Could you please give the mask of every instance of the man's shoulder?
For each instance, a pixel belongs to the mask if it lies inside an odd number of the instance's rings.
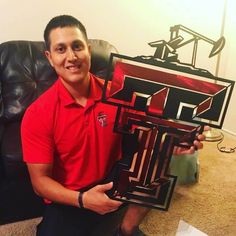
[[[105,80],[91,73],[90,74],[91,78],[95,80],[95,81],[103,86],[105,82]]]
[[[54,107],[58,100],[57,87],[57,80],[53,85],[40,95],[27,109],[28,112],[47,112],[52,111],[53,106]]]
[[[105,88],[107,93],[109,91],[110,91],[112,85],[112,81],[109,80],[109,82],[108,80],[106,84],[106,80],[96,76],[93,74],[91,74],[92,77],[97,83],[100,87],[100,88],[104,90]],[[106,86],[106,88],[103,87]]]

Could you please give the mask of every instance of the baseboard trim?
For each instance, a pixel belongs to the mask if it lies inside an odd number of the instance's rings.
[[[222,129],[223,131],[232,135],[236,137],[236,133],[226,129]]]

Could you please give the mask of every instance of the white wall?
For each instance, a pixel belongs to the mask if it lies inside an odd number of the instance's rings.
[[[0,18],[0,42],[23,39],[28,40],[42,40],[43,31],[46,24],[53,16],[60,14],[71,14],[75,16],[83,22],[87,29],[89,38],[99,38],[107,40],[114,44],[118,49],[121,54],[125,54],[130,56],[143,55],[152,55],[155,50],[146,43],[161,39],[169,40],[169,29],[171,25],[181,24],[216,41],[220,37],[224,3],[224,0],[162,0],[101,0],[97,1],[93,0],[43,0],[39,1],[25,0],[0,0],[0,7],[1,11]],[[236,56],[236,47],[234,42],[236,42],[235,25],[236,17],[232,10],[236,8],[236,4],[234,0],[228,0],[227,15],[225,25],[225,35],[227,42],[221,56],[219,75],[221,77],[236,80],[236,71],[233,61],[233,55]],[[197,66],[210,70],[214,75],[217,57],[209,59],[210,45],[200,42],[197,60]],[[236,87],[235,89],[225,121],[224,128],[229,131],[236,134],[236,111],[232,105],[236,100]],[[180,59],[189,62],[192,48],[188,47],[179,52]]]
[[[235,63],[236,53],[236,16],[235,12],[236,6],[236,1],[234,0],[228,0],[228,5],[226,14],[225,31],[224,35],[225,35],[227,41],[226,44],[225,49],[223,49],[220,67],[219,74],[219,76],[230,79],[236,81],[236,67]],[[235,82],[234,91],[229,106],[227,115],[224,124],[223,128],[228,131],[236,135],[236,111],[235,107],[236,99],[236,84]]]

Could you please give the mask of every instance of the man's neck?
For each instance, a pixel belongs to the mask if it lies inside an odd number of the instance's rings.
[[[83,106],[86,106],[87,100],[89,96],[90,90],[90,75],[88,74],[86,79],[82,80],[81,82],[75,83],[68,83],[62,79],[63,80],[61,80],[63,84],[68,91],[75,100],[76,102],[77,103]]]

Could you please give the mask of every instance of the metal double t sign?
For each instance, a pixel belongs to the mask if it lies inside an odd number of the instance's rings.
[[[110,59],[109,70],[108,74],[112,74],[112,77],[107,76],[104,87],[102,101],[118,107],[118,110],[114,127],[114,131],[123,134],[123,155],[121,160],[116,164],[115,171],[115,177],[113,189],[109,192],[109,196],[114,199],[139,204],[145,206],[164,210],[168,209],[173,192],[177,177],[169,174],[169,165],[173,151],[175,146],[188,147],[192,146],[197,134],[201,133],[205,124],[218,128],[222,127],[224,119],[234,85],[233,81],[215,77],[206,70],[198,69],[192,67],[185,64],[165,62],[155,58],[143,57],[139,57],[133,58],[118,54],[112,54]]]

